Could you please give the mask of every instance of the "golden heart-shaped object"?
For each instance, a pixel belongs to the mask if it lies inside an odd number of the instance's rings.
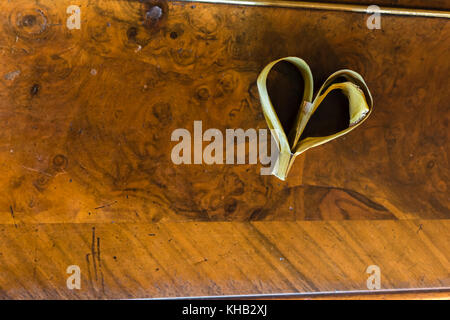
[[[313,79],[311,71],[309,67],[305,61],[297,57],[285,57],[270,63],[264,68],[258,77],[257,84],[259,94],[263,113],[269,128],[277,143],[279,151],[279,157],[272,174],[282,180],[285,180],[296,156],[311,148],[325,143],[343,135],[354,129],[365,121],[373,110],[373,100],[369,90],[361,75],[351,70],[341,70],[334,73],[327,79],[313,99]],[[296,67],[301,73],[304,83],[304,89],[302,101],[293,126],[286,134],[269,96],[267,85],[267,78],[269,73],[276,64],[281,61],[285,61],[290,63]],[[349,124],[347,128],[336,133],[330,135],[318,137],[308,137],[301,139],[302,134],[307,126],[309,121],[326,97],[335,90],[338,90],[344,94],[348,100],[349,116]]]

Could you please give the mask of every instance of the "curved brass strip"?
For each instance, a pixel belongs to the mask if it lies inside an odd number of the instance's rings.
[[[274,1],[260,0],[251,1],[245,0],[177,0],[181,2],[199,2],[204,3],[227,4],[250,6],[262,6],[273,7],[294,8],[298,8],[318,10],[341,11],[362,13],[371,14],[374,12],[370,10],[368,5],[339,4],[331,3],[324,3],[300,1],[272,0]],[[406,8],[384,7],[380,6],[380,9],[377,13],[388,15],[396,15],[409,16],[450,19],[450,12],[443,10],[432,10],[424,9]]]
[[[361,75],[351,70],[346,69],[335,72],[328,78],[317,93],[316,97],[312,100],[313,94],[313,79],[311,71],[306,62],[300,58],[296,57],[286,57],[274,61],[268,64],[260,73],[257,80],[257,84],[262,110],[268,126],[277,143],[279,151],[278,158],[272,173],[281,180],[285,180],[294,161],[297,156],[309,149],[323,144],[344,135],[353,130],[365,121],[370,114],[373,108],[373,102],[370,91]],[[266,84],[268,75],[272,68],[280,61],[286,61],[294,65],[302,74],[305,84],[302,103],[298,111],[296,119],[296,123],[290,130],[290,132],[285,132],[270,98]],[[300,140],[302,134],[311,117],[328,94],[334,90],[340,90],[348,98],[350,116],[348,128],[327,136],[309,137]],[[344,78],[349,81],[333,83],[340,77]]]

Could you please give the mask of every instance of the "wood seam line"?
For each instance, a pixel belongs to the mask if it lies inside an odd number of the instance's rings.
[[[304,1],[269,0],[256,0],[252,1],[248,0],[175,0],[179,2],[193,2],[217,4],[225,4],[249,6],[274,7],[287,8],[294,8],[318,10],[339,11],[371,14],[376,13],[370,7],[369,5],[343,4],[333,3],[324,3]],[[376,12],[382,15],[395,15],[419,17],[440,18],[450,19],[450,11],[446,10],[419,9],[411,8],[400,8],[379,6],[380,10]]]

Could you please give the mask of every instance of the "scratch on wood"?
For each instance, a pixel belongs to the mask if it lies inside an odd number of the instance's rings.
[[[95,210],[105,208],[113,205],[118,202],[116,201],[113,202],[105,205],[104,205],[97,207],[94,208]]]
[[[93,227],[92,230],[92,235],[91,250],[91,254],[93,262],[93,265],[95,277],[96,282],[98,280],[97,271],[96,261],[95,246],[95,227]]]
[[[18,228],[16,223],[15,221],[14,212],[12,207],[10,204],[10,211],[13,221],[15,228]]]
[[[89,280],[93,288],[93,283],[90,268],[90,261],[89,257],[92,257],[92,264],[94,272],[95,281],[98,282],[99,280],[99,274],[102,288],[102,292],[105,293],[104,276],[102,268],[101,259],[100,241],[100,237],[96,237],[95,228],[94,226],[92,229],[91,252],[86,254],[86,258],[88,266]]]
[[[46,175],[50,177],[54,177],[52,175],[46,172],[32,168],[21,165],[22,168],[23,166],[23,168],[31,171],[40,173],[41,174]]]

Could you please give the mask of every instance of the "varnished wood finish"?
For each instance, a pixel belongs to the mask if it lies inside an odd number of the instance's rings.
[[[151,224],[45,224],[16,227],[3,225],[0,230],[3,241],[0,245],[2,269],[0,277],[3,298],[131,298],[240,295],[367,290],[367,267],[374,264],[380,266],[382,289],[450,288],[448,256],[449,250],[448,220],[427,221],[337,221],[321,222],[202,222]],[[70,265],[79,265],[82,272],[82,290],[67,290],[65,269]]]
[[[367,30],[365,15],[348,13],[333,14],[315,11],[150,1],[78,1],[82,11],[81,31],[65,28],[67,1],[20,1],[0,3],[0,116],[2,127],[0,134],[1,195],[0,200],[0,296],[4,298],[124,298],[361,290],[366,289],[366,267],[374,263],[382,268],[383,288],[449,288],[448,127],[449,21],[440,19],[383,16],[381,30]],[[256,92],[255,78],[263,66],[274,59],[291,55],[302,57],[312,66],[316,90],[328,75],[343,67],[361,72],[372,91],[376,108],[367,123],[345,137],[309,151],[297,160],[286,183],[259,173],[259,165],[173,165],[170,158],[172,131],[178,127],[192,130],[193,120],[203,120],[203,128],[266,128]],[[65,287],[66,268],[73,263],[82,267],[83,290],[71,291]],[[146,13],[156,3],[165,11],[160,21],[148,21]]]

